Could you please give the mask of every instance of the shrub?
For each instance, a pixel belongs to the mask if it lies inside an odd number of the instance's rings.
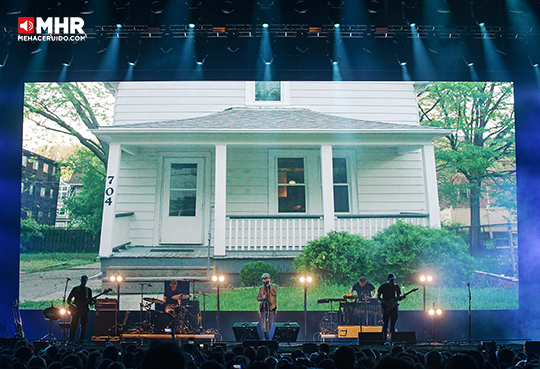
[[[472,258],[468,253],[467,245],[460,237],[447,230],[407,224],[400,221],[380,232],[372,240],[378,244],[375,248],[379,249],[377,260],[378,267],[381,271],[377,278],[380,282],[388,272],[396,273],[398,278],[417,283],[418,274],[427,270],[436,273],[438,280],[453,284],[463,283],[472,273]]]
[[[239,272],[239,276],[241,281],[243,285],[248,286],[256,286],[261,285],[261,277],[263,273],[269,273],[273,282],[274,283],[279,284],[280,278],[278,270],[273,266],[269,264],[262,261],[257,261],[255,262],[249,263],[243,266]]]
[[[310,272],[322,281],[320,282],[343,284],[353,283],[361,276],[365,276],[369,279],[373,276],[376,269],[374,262],[374,256],[375,250],[372,242],[359,235],[352,235],[346,232],[340,232],[332,231],[325,236],[309,242],[303,249],[300,255],[294,259],[294,266],[296,271],[300,273]]]
[[[26,252],[32,250],[34,242],[39,239],[43,238],[43,230],[50,228],[50,226],[38,224],[36,220],[31,218],[29,219],[21,219],[20,238],[20,247],[22,252]]]

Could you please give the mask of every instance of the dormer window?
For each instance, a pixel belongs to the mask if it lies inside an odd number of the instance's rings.
[[[255,81],[255,101],[276,101],[281,102],[281,83],[277,81]]]
[[[246,106],[261,106],[265,107],[280,106],[286,106],[290,105],[289,86],[289,82],[271,81],[248,81],[246,84]]]

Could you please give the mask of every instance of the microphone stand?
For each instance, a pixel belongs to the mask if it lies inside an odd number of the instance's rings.
[[[62,304],[62,306],[65,312],[64,313],[62,318],[63,322],[63,328],[62,326],[63,336],[63,341],[66,341],[66,323],[65,318],[66,320],[66,315],[68,314],[68,310],[66,306],[66,297],[68,284],[70,280],[70,278],[66,278],[66,280],[63,297]]]
[[[269,321],[270,309],[268,296],[269,292],[269,286],[265,284],[265,291],[267,298],[263,300],[263,304],[265,313],[265,327],[264,331],[265,337],[263,338],[268,339],[269,337]]]
[[[471,293],[470,282],[467,283],[468,289],[468,297],[469,301],[468,312],[468,342],[471,343],[472,322],[471,319],[471,299],[472,301]]]

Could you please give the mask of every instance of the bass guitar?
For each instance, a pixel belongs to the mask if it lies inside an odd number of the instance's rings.
[[[406,298],[407,295],[418,290],[418,288],[415,288],[402,295],[398,298],[393,299],[390,304],[383,301],[381,301],[381,305],[383,310],[387,313],[395,309],[399,306],[399,301],[401,301]]]
[[[92,303],[99,297],[112,291],[112,288],[107,288],[101,293],[91,298],[86,300],[83,306],[88,305]],[[71,302],[68,305],[68,310],[71,315],[73,315],[77,312],[80,307],[75,304]]]

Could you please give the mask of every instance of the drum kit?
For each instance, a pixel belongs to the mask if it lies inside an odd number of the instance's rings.
[[[141,309],[141,321],[129,330],[129,333],[144,334],[188,334],[202,332],[202,319],[198,300],[191,299],[192,295],[182,294],[172,296],[177,303],[165,305],[165,311],[157,311],[158,306],[164,305],[164,301],[158,298],[146,297],[142,297]],[[155,305],[155,309],[151,308]],[[145,316],[143,321],[142,316]]]

